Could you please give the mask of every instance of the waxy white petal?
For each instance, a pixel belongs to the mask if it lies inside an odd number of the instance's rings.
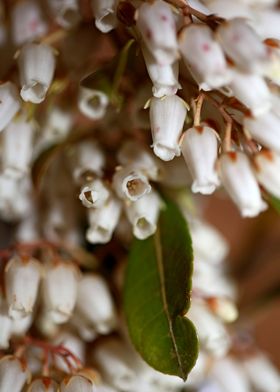
[[[204,194],[212,194],[220,183],[216,169],[216,162],[218,154],[218,141],[216,133],[213,129],[207,126],[199,126],[188,129],[184,134],[181,146],[181,150],[193,178],[192,191],[196,193],[197,192]]]
[[[157,226],[157,222],[159,215],[161,204],[161,200],[159,196],[155,191],[152,191],[138,200],[127,204],[126,207],[126,212],[128,219],[132,225],[133,229],[133,233],[135,237],[142,240],[147,238],[155,233]]]
[[[137,11],[137,22],[136,24],[146,46],[155,58],[157,63],[162,65],[171,64],[178,59],[178,45],[177,41],[175,20],[170,6],[165,2],[161,0],[155,0],[154,2],[141,4]]]
[[[20,78],[22,88],[20,93],[23,100],[27,102],[31,102],[37,104],[41,103],[45,98],[53,78],[55,69],[55,57],[53,49],[49,46],[44,44],[37,44],[31,43],[25,45],[20,51],[18,59]]]
[[[176,156],[180,156],[179,140],[187,113],[187,109],[183,100],[175,95],[173,96],[168,96],[162,99],[153,97],[150,102],[150,119],[153,142],[154,153],[160,158],[165,161],[171,160]]]
[[[78,312],[91,324],[98,333],[105,334],[109,333],[116,325],[116,316],[112,297],[105,280],[102,277],[95,274],[85,274],[79,283],[78,289],[77,308]]]
[[[9,315],[14,319],[20,319],[25,317],[32,313],[37,297],[42,270],[40,262],[32,258],[25,260],[16,255],[7,263],[5,270],[5,286],[7,302],[9,306]]]
[[[245,154],[240,152],[231,152],[221,155],[219,162],[219,172],[221,180],[229,195],[237,205],[243,217],[252,217],[256,216],[267,208],[267,204],[262,200],[260,191],[249,160]]]

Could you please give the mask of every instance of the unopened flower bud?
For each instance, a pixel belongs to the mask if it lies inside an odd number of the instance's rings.
[[[105,280],[100,276],[93,274],[85,274],[79,283],[78,289],[77,308],[78,312],[90,322],[98,333],[107,334],[116,326],[116,316],[113,301]]]
[[[64,28],[68,29],[74,27],[80,22],[81,18],[80,12],[79,9],[79,4],[78,0],[48,0],[48,3],[55,18],[57,23]]]
[[[32,381],[27,390],[27,392],[57,392],[58,390],[58,384],[53,380],[49,378],[45,377],[44,378],[34,379],[36,380]]]
[[[237,319],[238,315],[238,311],[233,301],[229,299],[225,298],[221,298],[213,297],[207,300],[207,303],[210,308],[213,312],[215,314],[225,322],[228,323],[234,322]]]
[[[98,208],[94,209],[89,209],[88,211],[89,227],[86,233],[86,237],[89,242],[94,244],[101,243],[106,243],[110,241],[112,237],[114,231],[118,223],[121,211],[121,204],[117,198],[111,197],[107,201],[104,205]]]
[[[226,60],[221,47],[216,41],[212,32],[208,26],[199,24],[192,24],[191,26],[184,29],[180,35],[179,45],[184,60],[186,64],[190,69],[194,76],[199,81],[213,88],[218,88],[230,82],[231,74],[227,66]]]
[[[127,140],[118,152],[117,157],[120,164],[124,166],[128,166],[133,167],[139,170],[145,174],[149,178],[155,181],[160,179],[161,173],[161,168],[162,170],[161,162],[148,150],[141,144],[134,140]]]
[[[167,96],[176,94],[177,90],[181,88],[181,86],[178,81],[179,64],[177,60],[172,64],[161,64],[157,63],[150,52],[144,47],[142,51],[147,69],[148,73],[153,84],[152,92],[155,97],[160,98]]]
[[[16,179],[21,179],[23,175],[27,174],[29,171],[29,167],[31,163],[33,150],[34,122],[28,121],[23,117],[11,122],[8,126],[3,132],[2,159],[3,171],[5,175],[12,177]]]
[[[108,188],[104,183],[103,181],[97,178],[88,183],[82,187],[80,193],[79,198],[84,206],[88,208],[99,208],[103,206],[108,200],[110,195],[110,192]]]
[[[151,191],[151,187],[147,178],[141,171],[132,168],[134,167],[127,166],[122,168],[117,168],[113,178],[113,186],[118,196],[122,199],[126,198],[132,201],[136,201]]]
[[[44,36],[47,32],[48,26],[42,18],[40,7],[36,1],[25,0],[18,2],[14,3],[12,10],[11,16],[12,30],[12,36],[13,40],[16,45],[21,45],[27,42],[30,42]]]
[[[104,117],[106,111],[109,104],[109,98],[105,93],[100,90],[91,89],[81,86],[80,85],[78,100],[78,106],[80,111],[87,117],[93,120],[98,120]]]
[[[20,51],[18,59],[20,78],[22,88],[20,93],[23,100],[27,102],[31,102],[37,104],[41,103],[44,100],[53,78],[55,67],[55,55],[53,50],[50,46],[43,44],[37,44],[31,43],[25,45]]]
[[[255,117],[247,116],[244,119],[243,125],[245,130],[251,135],[253,139],[262,144],[266,147],[279,153],[280,153],[280,119],[277,115],[272,112],[268,112],[260,116]]]
[[[77,269],[73,263],[60,261],[58,262],[47,265],[45,269],[45,274],[43,282],[43,296],[46,309],[51,319],[57,324],[64,323],[71,317],[76,301],[77,295],[78,279],[79,277]]]
[[[193,178],[192,191],[196,193],[197,192],[204,194],[210,194],[214,192],[219,183],[218,175],[215,167],[218,153],[218,141],[216,132],[211,128],[207,126],[198,126],[189,129],[185,132],[181,146],[181,150]]]
[[[97,29],[104,33],[108,33],[116,27],[117,23],[116,9],[118,1],[116,0],[92,0],[91,2],[94,16],[95,18],[95,25]]]
[[[280,378],[279,373],[277,369],[267,357],[261,353],[256,353],[249,357],[244,359],[242,362],[243,367],[247,376],[249,377],[250,381],[255,389],[262,392],[275,392],[279,391],[280,385]]]
[[[20,98],[16,87],[12,82],[7,82],[0,85],[0,131],[2,131],[9,123],[15,115],[20,109]]]
[[[63,392],[94,392],[95,388],[94,387],[94,383],[85,377],[80,375],[72,375],[74,376],[70,376],[63,380],[61,384],[60,385],[60,391]]]
[[[252,72],[263,73],[265,65],[269,60],[268,51],[262,41],[253,28],[249,26],[246,20],[241,18],[235,18],[225,22],[218,27],[217,34],[218,38],[225,52],[236,64],[239,67],[246,72]]]
[[[5,270],[5,286],[7,302],[9,307],[9,315],[14,319],[18,319],[26,317],[28,314],[32,313],[35,302],[37,298],[38,291],[42,270],[40,262],[33,258],[29,258],[26,260],[18,256],[14,256],[7,264]]]
[[[186,116],[187,110],[185,102],[180,98],[176,95],[172,96],[168,96],[162,99],[153,97],[150,102],[150,118],[153,142],[154,153],[160,158],[165,161],[171,160],[176,156],[180,156],[179,140]]]
[[[254,116],[259,116],[264,114],[270,110],[272,102],[271,95],[270,91],[265,81],[261,76],[256,74],[244,73],[234,70],[232,80],[229,85],[235,97],[242,103],[249,108]]]
[[[268,150],[263,150],[254,156],[254,163],[255,173],[257,178],[259,182],[268,192],[277,197],[280,198],[280,155]]]
[[[230,196],[239,208],[242,216],[245,217],[252,217],[256,216],[267,208],[267,204],[262,200],[260,191],[249,160],[245,154],[241,152],[230,152],[222,155],[219,161],[219,172],[222,183]]]
[[[155,191],[150,192],[138,200],[130,203],[126,205],[126,212],[128,219],[132,225],[133,229],[133,233],[135,237],[142,240],[147,238],[155,233],[157,226],[157,222],[160,210],[161,204],[161,199]]]
[[[141,4],[137,11],[137,26],[147,47],[155,58],[156,62],[162,65],[171,64],[178,58],[178,49],[175,20],[170,6],[162,0],[155,0],[154,2]]]
[[[106,381],[110,382],[110,384],[118,390],[131,391],[135,388],[135,380],[136,374],[132,366],[132,362],[134,359],[130,352],[126,347],[126,346],[116,339],[111,339],[106,341],[95,349],[93,353],[94,359],[98,364],[101,370],[104,375]]]
[[[81,142],[75,146],[75,157],[73,170],[73,174],[74,180],[78,183],[80,182],[82,177],[88,173],[90,177],[93,174],[98,176],[102,175],[104,164],[105,166],[105,157],[103,151],[97,143],[86,141],[88,142]]]
[[[222,322],[218,319],[202,304],[195,303],[193,302],[190,309],[187,314],[187,317],[193,322],[196,327],[197,331],[200,341],[204,348],[212,353],[216,357],[223,357],[228,351],[230,347],[230,339],[228,334]]]
[[[0,363],[0,392],[21,392],[24,385],[28,379],[29,376],[28,371],[23,363],[16,357],[7,355],[1,358]]]

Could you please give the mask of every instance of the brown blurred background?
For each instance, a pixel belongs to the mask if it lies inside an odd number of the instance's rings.
[[[242,324],[248,327],[253,333],[258,344],[271,358],[280,370],[280,252],[280,215],[271,208],[255,219],[246,219],[242,218],[234,204],[221,193],[217,193],[211,197],[200,197],[204,210],[203,214],[207,221],[220,230],[229,242],[231,249],[229,259],[230,269],[238,285],[239,291],[239,304],[240,316],[243,320]]]

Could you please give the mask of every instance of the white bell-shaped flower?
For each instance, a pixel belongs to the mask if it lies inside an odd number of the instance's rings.
[[[184,135],[181,146],[181,150],[188,167],[193,178],[192,191],[196,193],[199,192],[203,194],[209,194],[213,193],[220,182],[218,176],[215,165],[216,165],[218,150],[218,140],[217,135],[214,129],[207,126],[197,126],[187,130]]]
[[[244,369],[246,374],[249,378],[251,383],[255,389],[261,392],[275,392],[279,391],[280,385],[280,377],[279,372],[269,359],[263,354],[257,352],[251,356],[247,357],[242,361],[242,365]]]
[[[140,170],[149,178],[155,181],[161,177],[162,165],[160,161],[144,146],[138,142],[134,140],[129,140],[124,143],[120,149],[117,154],[117,158],[120,164],[124,166],[130,166]]]
[[[12,82],[7,82],[0,85],[0,131],[2,131],[9,123],[15,115],[19,110],[21,105],[20,102],[20,98],[16,87]]]
[[[58,384],[53,380],[49,378],[45,377],[44,378],[34,379],[36,380],[32,381],[27,390],[27,392],[57,392],[58,390]]]
[[[237,296],[237,289],[235,284],[223,273],[219,272],[219,266],[215,266],[215,268],[204,261],[196,258],[192,283],[193,289],[199,293],[204,297],[228,298],[235,301]]]
[[[12,335],[15,336],[21,337],[25,335],[31,326],[33,321],[33,314],[30,314],[20,319],[16,319],[12,320]]]
[[[25,117],[22,117],[11,122],[3,132],[2,147],[2,157],[3,173],[8,176],[12,177],[16,179],[21,179],[23,175],[27,174],[29,171],[32,158],[33,148],[33,140],[35,128],[33,122],[27,121]]]
[[[244,73],[234,70],[232,80],[229,85],[232,91],[234,96],[243,104],[248,107],[254,116],[259,116],[264,114],[270,110],[272,104],[272,100],[270,91],[264,79],[260,75],[248,73]]]
[[[47,33],[48,27],[46,23],[42,18],[39,2],[35,1],[25,0],[24,1],[16,2],[12,8],[11,19],[11,29],[13,42],[17,45],[21,45],[28,42],[38,39],[42,37]]]
[[[92,381],[83,376],[79,375],[74,375],[65,379],[64,379],[60,385],[60,391],[63,392],[94,392],[95,390],[95,386]]]
[[[91,1],[93,12],[95,19],[95,25],[97,29],[104,33],[108,33],[109,32],[115,28],[117,24],[116,8],[117,6],[118,0],[91,0]]]
[[[239,208],[242,216],[245,217],[252,217],[256,216],[267,208],[267,204],[262,199],[260,190],[249,160],[245,154],[241,152],[230,152],[222,155],[219,161],[219,172],[222,183],[230,196]]]
[[[106,334],[112,331],[112,330],[116,325],[116,315],[112,298],[106,282],[102,277],[95,274],[85,274],[79,282],[78,291],[77,306],[78,313],[82,315],[86,319],[87,319],[97,332],[102,334]]]
[[[13,356],[8,355],[1,358],[0,363],[0,392],[21,392],[24,385],[27,381],[29,377],[28,369],[26,367],[19,359]]]
[[[45,44],[39,44],[31,43],[25,45],[20,51],[18,58],[18,62],[20,74],[20,80],[22,88],[20,93],[23,100],[27,102],[31,102],[37,104],[41,103],[45,98],[53,78],[55,69],[55,57],[54,50],[49,46]]]
[[[42,131],[40,134],[40,138],[37,143],[35,153],[39,154],[42,150],[54,144],[62,142],[68,135],[72,127],[73,121],[73,117],[70,111],[65,111],[57,107],[51,107],[47,112],[45,121],[43,125]]]
[[[200,24],[193,24],[189,27],[187,27],[180,33],[179,44],[181,53],[184,61],[194,75],[202,83],[204,83],[212,88],[218,88],[230,82],[231,78],[231,73],[228,67],[222,48],[216,40],[211,30],[208,26]]]
[[[0,349],[7,349],[9,346],[9,341],[12,334],[12,320],[9,316],[8,311],[8,307],[4,299],[0,295]]]
[[[143,240],[155,233],[157,226],[157,222],[159,215],[161,204],[161,200],[159,196],[154,190],[150,192],[135,202],[127,203],[126,208],[126,212],[129,222],[132,224],[133,232],[136,238]]]
[[[244,128],[256,141],[260,143],[264,146],[279,153],[280,153],[280,117],[272,112],[268,112],[260,116],[255,117],[249,116],[244,117],[244,123],[243,121]]]
[[[78,103],[79,110],[87,117],[93,120],[98,120],[104,117],[106,113],[107,108],[109,104],[109,98],[104,92],[100,90],[92,89],[80,86],[79,90]]]
[[[153,97],[150,102],[150,119],[153,142],[153,148],[155,155],[165,161],[170,161],[176,156],[180,156],[179,140],[187,113],[187,108],[184,101],[176,95],[172,96],[168,96],[162,99]]]
[[[111,386],[110,386],[106,384],[103,383],[101,384],[96,385],[95,390],[95,392],[119,392],[116,389]]]
[[[251,392],[252,390],[248,379],[240,363],[230,357],[226,357],[215,362],[213,366],[210,371],[211,378],[213,377],[221,391],[226,392]]]
[[[215,14],[226,19],[230,19],[238,17],[242,17],[250,19],[252,18],[252,11],[249,6],[242,1],[236,0],[238,1],[230,2],[223,0],[212,0],[209,2],[207,2],[207,6],[212,14]]]
[[[97,178],[96,178],[82,187],[80,193],[79,198],[84,206],[88,208],[99,208],[103,206],[108,200],[110,196],[110,191],[103,181]]]
[[[24,259],[18,256],[14,256],[7,264],[5,270],[5,287],[7,302],[9,309],[9,315],[14,319],[20,319],[25,317],[33,311],[33,308],[37,298],[38,290],[42,272],[42,268],[40,262],[33,258]]]
[[[205,305],[199,303],[193,302],[186,316],[193,322],[196,327],[199,338],[202,346],[208,351],[216,357],[223,357],[228,352],[231,343],[230,338],[222,322],[211,313]]]
[[[57,23],[62,27],[68,29],[76,26],[80,22],[81,18],[79,7],[79,0],[48,0],[48,3]]]
[[[75,265],[69,262],[58,261],[58,262],[46,265],[43,283],[43,297],[46,310],[48,313],[50,318],[57,324],[64,323],[71,317],[76,301],[79,275],[78,270]]]
[[[85,141],[87,142],[82,142],[76,145],[74,153],[75,155],[75,159],[73,163],[73,174],[74,180],[78,183],[81,181],[82,177],[88,173],[95,174],[93,175],[101,176],[105,165],[105,157],[104,153],[100,147],[97,143],[93,142]]]
[[[172,64],[160,64],[156,61],[151,53],[143,46],[142,50],[148,74],[153,84],[152,92],[155,97],[160,98],[167,96],[176,94],[177,90],[181,88],[181,86],[178,81],[179,65],[178,61],[176,61]]]
[[[254,10],[254,16],[250,22],[258,34],[264,39],[271,38],[280,39],[279,22],[280,24],[280,13],[278,8],[261,7]]]
[[[85,343],[83,340],[72,333],[66,331],[62,331],[56,338],[54,342],[55,345],[61,345],[68,350],[78,358],[81,363],[85,363]],[[69,373],[69,368],[64,360],[60,356],[56,356],[55,361],[57,367],[66,373]],[[73,358],[69,356],[68,358],[74,369],[78,364],[73,360]]]
[[[95,340],[97,338],[98,334],[93,325],[90,321],[83,316],[82,317],[81,313],[76,309],[70,321],[70,325],[76,330],[78,334],[84,342],[91,342]]]
[[[254,163],[255,173],[257,178],[259,182],[268,192],[277,197],[280,198],[280,155],[268,150],[263,150],[254,156]]]
[[[246,72],[250,72],[263,73],[265,65],[267,64],[270,59],[269,53],[265,45],[253,28],[249,25],[245,19],[241,18],[235,18],[222,23],[217,30],[217,36],[225,52],[234,62],[238,67]]]
[[[165,2],[161,0],[152,1],[154,2],[141,4],[137,11],[137,20],[136,24],[146,46],[150,51],[154,57],[157,63],[162,65],[171,64],[178,58],[178,46],[176,34],[176,28],[175,19],[170,6]]]
[[[88,211],[89,227],[86,233],[86,237],[89,242],[94,244],[101,243],[106,243],[110,241],[112,237],[114,231],[118,223],[120,217],[121,209],[121,204],[119,200],[114,197],[110,197],[105,204],[101,207],[94,209],[89,209]]]
[[[122,199],[126,198],[132,201],[136,201],[151,191],[151,187],[147,178],[142,172],[130,166],[122,167],[117,168],[113,177],[113,186],[118,196]]]
[[[212,226],[204,222],[196,220],[190,222],[190,228],[194,253],[195,257],[205,259],[209,264],[217,265],[221,263],[225,258],[229,252],[229,246],[226,240],[219,231]]]
[[[114,387],[118,390],[125,391],[133,391],[135,386],[135,381],[136,373],[134,368],[133,370],[133,365],[135,358],[125,345],[125,344],[121,342],[116,339],[107,339],[104,343],[97,346],[93,353],[94,360],[96,361],[104,375],[106,381],[107,381]]]

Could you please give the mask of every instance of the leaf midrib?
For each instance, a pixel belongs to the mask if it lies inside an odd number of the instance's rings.
[[[173,347],[175,351],[176,357],[181,374],[184,379],[183,366],[181,360],[177,347],[176,340],[174,335],[173,328],[172,319],[170,315],[168,305],[165,289],[165,275],[163,265],[162,249],[161,245],[160,236],[160,229],[158,224],[158,227],[154,237],[157,264],[159,273],[160,283],[160,289],[163,305],[164,312],[167,318],[169,331]]]

